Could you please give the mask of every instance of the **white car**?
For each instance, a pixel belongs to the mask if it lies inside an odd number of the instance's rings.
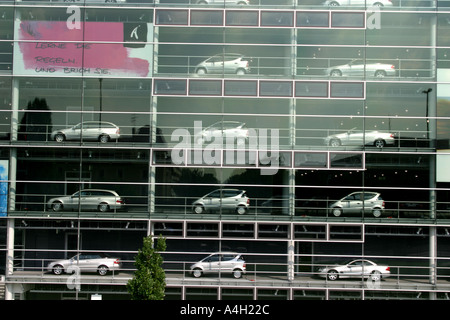
[[[233,147],[235,142],[240,146],[244,145],[248,139],[249,135],[249,130],[245,127],[245,123],[234,121],[220,121],[204,129],[198,134],[194,138],[198,145],[202,145],[206,143],[214,145],[216,144],[219,145],[227,146],[227,143],[233,143]]]
[[[102,143],[105,143],[111,140],[115,140],[119,139],[120,135],[120,128],[114,124],[109,122],[93,121],[87,121],[78,124],[70,128],[57,130],[53,131],[51,135],[51,139],[57,142],[62,142],[68,140],[85,140],[98,141]]]
[[[47,208],[55,212],[66,210],[76,210],[80,207],[81,210],[96,210],[100,212],[106,212],[110,210],[115,211],[123,209],[125,205],[124,201],[115,191],[99,189],[84,189],[71,195],[52,198],[47,202]]]
[[[366,6],[366,4],[369,8],[371,6],[380,7],[388,7],[393,6],[392,1],[390,0],[329,0],[325,2],[324,3],[325,6]]]
[[[79,268],[80,271],[93,272],[98,272],[99,275],[106,275],[110,271],[117,270],[121,268],[121,263],[120,259],[116,258],[107,257],[106,255],[93,253],[82,253],[71,257],[73,258],[54,261],[48,264],[47,269],[50,272],[54,273],[55,275],[59,275],[63,273],[72,271],[76,268]]]
[[[396,71],[395,66],[391,64],[379,63],[365,63],[365,61],[361,59],[355,59],[344,65],[333,66],[328,68],[324,70],[324,74],[328,76],[334,77],[347,76],[365,76],[370,77],[383,78],[387,76],[392,77],[396,76]]]
[[[195,71],[198,75],[211,74],[232,74],[243,75],[247,74],[251,72],[250,65],[251,59],[244,57],[242,54],[228,53],[226,54],[218,54],[211,57],[205,60],[200,63],[195,67]]]
[[[193,202],[192,209],[194,213],[199,214],[206,212],[217,211],[221,210],[226,211],[233,211],[240,215],[244,214],[248,211],[250,200],[247,196],[245,190],[233,189],[218,189],[209,193],[204,196]]]
[[[380,194],[381,193],[366,191],[357,191],[359,192],[354,192],[339,200],[335,202],[330,205],[330,213],[337,217],[341,216],[343,214],[359,214],[363,212],[365,213],[368,212],[373,214],[373,216],[377,218],[381,216],[385,208],[385,203]]]
[[[191,274],[196,278],[200,277],[204,274],[211,273],[231,273],[233,277],[237,279],[242,277],[242,275],[246,273],[246,264],[241,254],[233,252],[217,252],[208,256],[196,263],[190,266]]]
[[[320,277],[325,277],[329,280],[333,281],[342,278],[370,278],[374,281],[378,281],[382,279],[390,276],[390,267],[383,265],[378,265],[370,260],[362,259],[358,259],[356,260],[352,260],[347,263],[328,266],[319,268],[318,272]]]
[[[197,4],[228,4],[235,5],[233,4],[240,5],[249,5],[249,0],[192,0]]]
[[[327,146],[337,147],[340,146],[357,146],[370,145],[374,146],[378,148],[382,148],[388,145],[395,145],[395,136],[393,133],[389,133],[376,131],[368,131],[356,130],[356,128],[353,128],[348,131],[344,133],[331,135],[327,136],[324,140],[324,144]]]

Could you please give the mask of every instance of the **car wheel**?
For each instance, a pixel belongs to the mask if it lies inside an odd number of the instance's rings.
[[[330,270],[327,274],[327,279],[331,281],[334,281],[338,279],[339,277],[338,272],[335,270]]]
[[[246,74],[245,70],[241,69],[238,69],[236,72],[237,75],[245,75]]]
[[[51,207],[54,212],[62,211],[64,206],[63,205],[61,202],[57,201],[52,203]]]
[[[203,75],[207,74],[207,73],[206,69],[202,68],[199,68],[196,73],[199,75]]]
[[[375,209],[374,209],[372,213],[374,214],[372,215],[376,218],[379,218],[382,214],[382,213],[381,209],[377,209],[379,208]]]
[[[200,214],[204,212],[205,211],[203,206],[201,205],[197,205],[193,208],[193,212],[197,214]]]
[[[373,281],[380,281],[381,279],[381,273],[378,271],[376,270],[372,272],[370,276],[370,279]]]
[[[54,140],[57,142],[61,142],[65,141],[65,137],[64,134],[58,133],[57,135],[56,133]]]
[[[55,265],[52,270],[53,274],[57,275],[61,275],[64,271],[64,269],[62,265]]]
[[[329,146],[336,147],[337,147],[341,145],[341,143],[339,139],[332,139],[329,144],[331,145]]]
[[[331,6],[339,6],[339,3],[335,1],[333,1],[328,5]]]
[[[332,210],[332,214],[336,217],[338,217],[342,215],[342,209],[338,208],[333,208]]]
[[[377,139],[379,140],[375,140],[374,145],[375,147],[379,148],[383,148],[385,145],[385,141],[381,139]]]
[[[233,276],[236,280],[237,279],[241,278],[243,273],[242,270],[238,269],[234,269],[236,270],[233,270]]]
[[[111,138],[107,135],[101,135],[99,138],[99,142],[102,143],[107,143],[110,139]]]
[[[377,70],[374,75],[375,77],[380,78],[384,78],[386,75],[385,71],[381,70]]]
[[[101,212],[105,212],[109,211],[109,205],[106,203],[100,203],[98,206],[98,211]]]
[[[107,274],[109,270],[107,266],[103,265],[102,265],[100,266],[99,266],[97,271],[99,275],[103,276]]]
[[[247,210],[245,206],[238,206],[236,209],[236,213],[240,215],[241,215],[245,214]]]
[[[333,77],[338,77],[342,76],[342,74],[340,70],[333,70],[330,72],[330,76]]]
[[[198,268],[197,268],[193,270],[192,275],[196,278],[198,278],[202,276],[202,270]]]

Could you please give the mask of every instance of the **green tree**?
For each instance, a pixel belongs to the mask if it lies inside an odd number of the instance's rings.
[[[131,300],[163,300],[165,293],[165,273],[162,267],[163,259],[160,253],[166,250],[166,241],[161,235],[156,242],[156,248],[154,247],[152,238],[150,236],[143,238],[143,247],[139,251],[135,259],[135,265],[137,269],[133,278],[128,281],[127,286],[127,290],[131,295]]]

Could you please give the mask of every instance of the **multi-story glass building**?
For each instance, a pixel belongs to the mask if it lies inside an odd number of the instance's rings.
[[[167,299],[450,299],[450,174],[449,169],[450,97],[450,2],[426,0],[335,0],[225,0],[11,1],[0,1],[1,179],[1,262],[6,299],[122,299],[129,299],[125,285],[134,273],[134,258],[144,236],[166,237],[167,251],[163,252]],[[190,266],[213,253],[220,253],[197,264],[195,272]],[[99,253],[115,258],[98,260]]]

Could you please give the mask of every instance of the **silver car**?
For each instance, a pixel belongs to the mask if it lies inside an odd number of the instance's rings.
[[[92,272],[98,272],[99,275],[106,275],[110,271],[117,270],[121,268],[121,263],[120,259],[116,258],[112,258],[102,254],[88,253],[83,253],[71,257],[73,258],[54,261],[48,264],[47,269],[50,272],[54,273],[55,275],[59,275],[65,272],[70,272],[77,268],[81,271]]]
[[[195,72],[200,75],[209,74],[231,74],[244,75],[250,72],[250,65],[251,59],[246,58],[241,54],[236,54],[230,53],[228,54],[219,54],[211,57],[205,60],[198,64],[195,68]]]
[[[53,131],[51,135],[51,139],[58,142],[62,142],[66,140],[89,140],[98,141],[102,143],[105,143],[111,140],[115,140],[119,139],[120,135],[120,128],[114,124],[109,122],[91,121],[87,121],[78,124],[70,128],[58,130]]]
[[[197,4],[229,4],[234,5],[232,4],[243,5],[249,5],[249,0],[192,0]]]
[[[383,265],[378,265],[370,260],[362,259],[356,259],[343,264],[340,264],[319,268],[319,277],[325,277],[329,280],[333,281],[342,278],[369,278],[374,281],[378,281],[382,279],[390,276],[390,267]]]
[[[115,211],[123,209],[125,205],[124,201],[115,191],[98,189],[85,189],[68,196],[56,197],[47,201],[47,208],[55,212],[66,210],[76,210],[80,207],[83,210],[97,210],[100,212],[106,212],[110,210]]]
[[[233,277],[237,279],[242,277],[242,275],[246,273],[246,264],[241,254],[233,252],[218,252],[212,254],[208,256],[196,263],[190,266],[190,270],[192,275],[197,278],[202,276],[203,274],[212,273],[231,273]]]
[[[395,145],[395,135],[392,133],[388,133],[376,131],[368,131],[356,130],[356,128],[353,128],[348,131],[344,133],[332,135],[327,136],[324,140],[324,144],[328,146],[336,147],[341,146],[357,146],[370,145],[374,146],[378,148],[382,148],[388,145]]]
[[[347,76],[364,76],[382,78],[388,76],[392,77],[396,75],[396,71],[395,66],[391,64],[375,63],[368,63],[366,64],[364,60],[360,59],[356,59],[351,61],[347,64],[335,66],[330,67],[324,70],[324,74],[328,76],[334,77]]]
[[[195,138],[198,145],[202,145],[208,142],[212,144],[226,145],[227,142],[235,142],[240,146],[245,144],[249,137],[249,130],[245,127],[245,123],[233,121],[220,121],[202,130]]]
[[[233,189],[218,189],[209,193],[197,200],[193,202],[192,209],[194,213],[199,214],[210,211],[216,211],[221,209],[225,211],[235,211],[236,213],[241,215],[247,212],[250,204],[250,200],[247,196],[245,190]]]
[[[388,7],[393,6],[392,1],[390,0],[329,0],[324,2],[325,7],[326,6],[366,6],[366,4],[369,8],[371,6],[380,7],[384,7],[384,6]]]
[[[369,192],[362,191],[352,193],[341,199],[333,203],[329,206],[330,210],[330,213],[337,217],[347,213],[352,214],[368,213],[372,213],[374,217],[380,217],[385,208],[385,203],[380,194],[376,192]]]

